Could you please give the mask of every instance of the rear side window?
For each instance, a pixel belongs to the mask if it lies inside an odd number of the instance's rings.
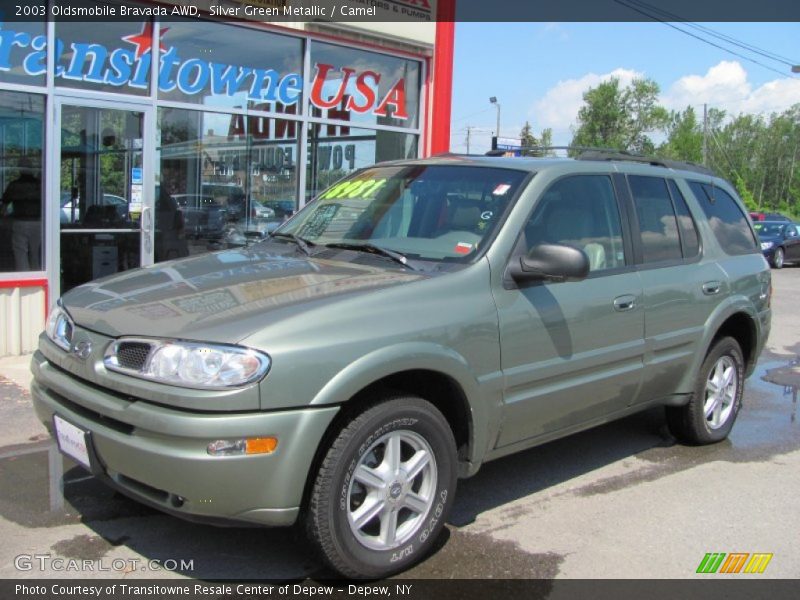
[[[690,182],[689,184],[709,221],[712,231],[723,250],[729,255],[737,255],[755,252],[757,248],[756,241],[748,223],[745,214],[731,195],[719,188],[706,183]]]
[[[677,214],[683,249],[684,258],[690,259],[696,257],[699,253],[699,237],[695,223],[690,213],[684,198],[677,185],[673,180],[668,180],[668,184]]]
[[[682,259],[681,246],[677,220],[666,182],[663,178],[640,176],[628,176],[639,225],[644,263],[654,263]]]

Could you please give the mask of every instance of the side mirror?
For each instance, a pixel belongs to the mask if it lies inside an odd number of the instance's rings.
[[[512,262],[510,269],[510,275],[516,282],[523,282],[545,280],[560,282],[565,281],[579,281],[585,279],[589,273],[590,267],[588,256],[583,251],[571,246],[556,244],[538,244],[531,249],[527,255],[519,258],[518,264]]]

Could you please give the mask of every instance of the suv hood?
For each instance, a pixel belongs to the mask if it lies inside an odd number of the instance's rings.
[[[321,251],[318,258],[299,255],[292,246],[281,244],[261,244],[248,249],[230,250],[133,270],[89,283],[76,288],[63,296],[62,303],[77,325],[113,337],[125,335],[236,343],[261,327],[306,309],[311,304],[425,279],[428,275],[381,265],[383,259],[368,259],[366,264],[356,264],[326,257],[362,256],[349,251]]]

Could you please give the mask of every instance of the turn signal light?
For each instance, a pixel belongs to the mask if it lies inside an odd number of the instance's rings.
[[[235,440],[217,440],[208,445],[207,450],[208,454],[212,456],[229,456],[240,455],[269,454],[275,451],[279,440],[275,437],[257,437],[255,438],[247,438]]]

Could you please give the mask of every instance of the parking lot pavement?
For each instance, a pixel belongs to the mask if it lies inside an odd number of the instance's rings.
[[[773,330],[756,373],[748,380],[743,409],[729,440],[710,447],[678,446],[666,431],[662,410],[653,410],[485,465],[474,478],[461,482],[454,511],[433,555],[400,578],[551,578],[696,578],[696,569],[707,552],[773,553],[773,557],[762,577],[800,577],[800,510],[800,432],[797,391],[800,384],[800,314],[794,307],[800,294],[800,267],[774,271]],[[322,578],[330,575],[313,558],[299,531],[207,527],[188,523],[159,513],[112,492],[56,452],[32,414],[25,386],[27,359],[0,359],[0,540],[0,578],[54,576],[75,577]],[[94,571],[63,569],[74,563],[53,562],[53,558],[88,560]]]

